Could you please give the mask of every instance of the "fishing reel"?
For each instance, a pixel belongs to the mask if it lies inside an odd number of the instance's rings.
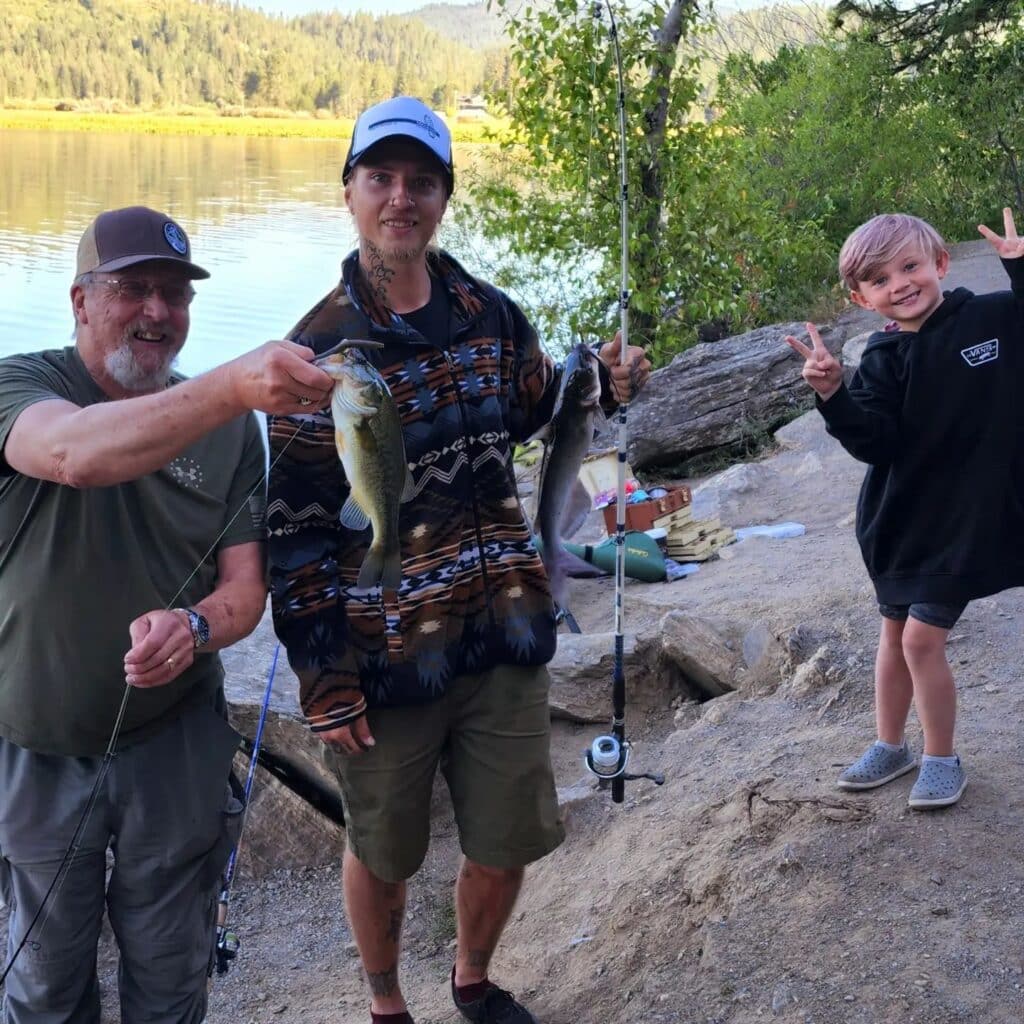
[[[601,735],[596,738],[585,752],[585,763],[588,770],[600,780],[609,781],[623,774],[630,756],[630,744],[626,741],[621,742],[613,735]]]
[[[231,962],[237,957],[240,947],[240,940],[235,932],[222,928],[218,928],[216,947],[216,971],[219,976],[227,973]]]
[[[631,744],[626,740],[620,741],[615,735],[604,734],[597,737],[586,750],[584,756],[585,764],[589,771],[597,777],[602,787],[617,779],[625,781],[641,779],[649,779],[659,786],[664,784],[665,778],[662,773],[627,773],[626,768],[630,758]]]

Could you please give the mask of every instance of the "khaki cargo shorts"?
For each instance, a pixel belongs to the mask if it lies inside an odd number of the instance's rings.
[[[423,862],[429,842],[431,794],[438,765],[448,782],[463,854],[481,865],[498,868],[521,867],[548,854],[564,840],[550,760],[549,676],[546,668],[499,666],[485,673],[457,677],[441,700],[417,707],[372,709],[367,718],[376,746],[352,758],[333,753],[328,760],[340,776],[349,849],[376,877],[393,883],[413,876]]]

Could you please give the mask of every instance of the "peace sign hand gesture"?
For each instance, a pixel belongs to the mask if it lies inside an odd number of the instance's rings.
[[[1011,208],[1005,206],[1003,211],[1005,238],[1003,238],[984,225],[979,225],[978,230],[991,244],[1001,259],[1017,259],[1024,256],[1024,240],[1018,237]]]
[[[791,348],[805,359],[802,375],[804,379],[815,391],[824,403],[841,387],[843,377],[841,365],[825,346],[815,325],[809,322],[805,325],[812,344],[811,348],[792,336],[786,336],[784,340]]]

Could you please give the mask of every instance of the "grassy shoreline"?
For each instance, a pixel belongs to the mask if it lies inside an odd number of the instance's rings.
[[[353,120],[345,118],[322,118],[277,112],[262,115],[240,114],[223,115],[212,111],[134,112],[121,113],[78,110],[61,111],[53,109],[5,109],[0,109],[0,130],[71,131],[199,136],[268,137],[346,140],[351,137]],[[452,127],[453,141],[478,144],[495,141],[493,132],[500,124],[456,123]]]

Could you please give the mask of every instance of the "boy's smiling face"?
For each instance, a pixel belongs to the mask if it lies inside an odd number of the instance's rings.
[[[899,251],[893,259],[873,269],[868,279],[858,281],[858,287],[850,293],[852,301],[863,308],[875,311],[885,318],[896,321],[902,330],[916,332],[943,301],[941,282],[948,270],[949,254],[943,250],[937,255],[923,251],[919,245],[912,242]]]

